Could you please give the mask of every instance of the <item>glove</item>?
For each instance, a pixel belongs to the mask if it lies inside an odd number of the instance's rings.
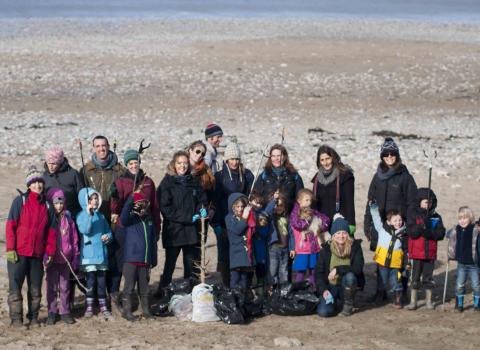
[[[219,237],[222,233],[223,230],[221,226],[215,226],[213,229],[214,232],[217,237]]]
[[[207,214],[207,210],[205,208],[201,208],[200,211],[200,215],[202,218],[206,218],[208,213]]]
[[[334,303],[334,299],[332,294],[328,291],[327,290],[328,294],[327,298],[325,298],[326,304],[332,304]]]
[[[192,219],[192,223],[196,222],[199,218],[200,220],[200,215],[198,214],[194,214],[196,215],[193,215]]]
[[[378,209],[378,205],[375,200],[371,200],[369,203],[369,207],[374,210]]]
[[[11,263],[14,264],[18,262],[18,258],[17,254],[15,250],[11,250],[6,252],[6,260]]]
[[[353,237],[355,232],[356,232],[356,225],[349,225],[349,233],[351,237]]]

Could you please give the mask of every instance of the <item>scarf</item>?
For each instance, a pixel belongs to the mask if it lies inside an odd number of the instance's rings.
[[[252,243],[253,238],[256,234],[256,222],[254,210],[250,210],[247,220],[248,227],[247,232],[247,254],[249,259],[252,264],[254,264],[253,247],[253,241]]]
[[[116,154],[111,151],[109,151],[105,160],[98,160],[95,153],[93,153],[91,159],[95,167],[98,168],[104,169],[104,170],[113,168],[118,162],[118,158],[117,158]]]
[[[200,183],[203,189],[213,191],[215,188],[215,179],[211,171],[207,166],[207,165],[204,160],[203,160],[198,163],[194,165],[193,164],[193,168],[192,175],[197,176],[199,177]]]
[[[339,172],[338,168],[334,166],[331,171],[325,171],[323,167],[320,167],[320,168],[317,174],[317,180],[321,185],[326,186],[328,185],[336,180],[337,176],[339,176]]]
[[[398,167],[390,168],[389,167],[387,171],[382,170],[380,163],[377,168],[377,172],[376,173],[379,179],[383,181],[390,179],[392,176],[396,174],[397,170]]]
[[[285,172],[285,168],[283,167],[279,167],[277,168],[273,167],[271,168],[273,173],[276,177],[280,177]]]

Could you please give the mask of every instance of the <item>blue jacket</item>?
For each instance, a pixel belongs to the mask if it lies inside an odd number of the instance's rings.
[[[133,198],[130,196],[123,208],[120,216],[120,220],[125,230],[125,237],[123,255],[123,262],[144,263],[153,267],[157,265],[157,243],[155,231],[155,225],[151,215],[147,215],[142,218],[132,211],[133,207]]]
[[[96,210],[95,209],[92,216],[87,211],[88,200],[87,195],[91,196],[95,192],[99,197],[99,203],[98,207],[100,208],[102,199],[99,193],[92,188],[84,188],[78,193],[78,198],[82,211],[76,215],[76,221],[80,237],[80,251],[81,265],[108,265],[108,256],[106,244],[108,244],[112,239],[112,233],[109,225],[103,214]],[[105,244],[101,239],[101,235],[107,234],[109,238]]]
[[[248,225],[246,220],[238,218],[234,215],[232,205],[238,199],[246,196],[241,193],[234,193],[229,196],[228,200],[229,214],[225,217],[225,221],[229,240],[229,247],[230,269],[245,267],[252,267],[253,263],[249,257],[247,247],[247,235]]]

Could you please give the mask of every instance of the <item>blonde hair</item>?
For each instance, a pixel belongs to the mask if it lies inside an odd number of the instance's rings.
[[[458,213],[458,219],[467,218],[469,219],[470,223],[471,224],[475,222],[473,211],[467,206],[463,206],[459,208]]]
[[[313,199],[312,200],[314,199],[314,195],[313,191],[304,188],[304,189],[299,190],[296,197],[297,202],[301,200],[303,198],[307,196],[309,196]]]

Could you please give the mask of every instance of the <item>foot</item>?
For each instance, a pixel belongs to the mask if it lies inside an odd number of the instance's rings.
[[[31,319],[30,320],[28,325],[30,329],[37,328],[41,327],[40,326],[40,323],[37,317]]]
[[[105,320],[113,320],[114,318],[112,314],[109,310],[105,310],[101,312],[103,313],[102,314]]]
[[[350,305],[344,305],[344,306],[340,314],[340,315],[345,316],[351,316],[353,313],[353,307]]]
[[[24,326],[23,321],[22,319],[11,319],[10,326],[12,328],[22,328]]]
[[[85,318],[89,318],[93,317],[94,313],[93,312],[93,308],[87,308],[84,315]]]
[[[407,307],[406,306],[407,310],[414,311],[417,309],[417,303],[410,303]]]
[[[456,305],[454,311],[454,312],[458,313],[462,313],[464,311],[463,304],[462,306],[458,305]]]
[[[137,320],[137,317],[130,312],[126,312],[122,314],[122,317],[128,321],[133,322]]]
[[[63,314],[65,315],[61,315],[61,320],[66,324],[74,324],[75,322],[74,318],[70,315],[72,314]]]
[[[56,322],[56,313],[52,312],[49,312],[48,315],[46,322],[46,325],[54,325]]]

